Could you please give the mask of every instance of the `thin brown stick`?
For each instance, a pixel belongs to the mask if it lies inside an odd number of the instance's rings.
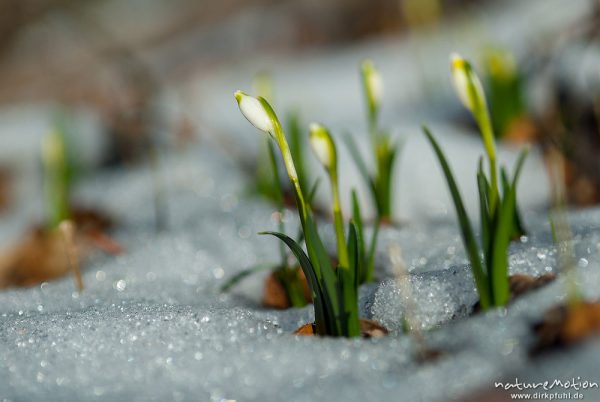
[[[573,303],[579,300],[579,291],[576,277],[577,273],[576,270],[575,253],[573,247],[573,236],[568,219],[566,208],[566,192],[564,183],[565,167],[564,158],[560,152],[554,148],[551,148],[548,153],[553,207],[551,213],[551,223],[553,226],[553,235],[558,252],[559,271],[565,275],[567,283],[567,293],[569,302]]]
[[[405,320],[408,325],[410,331],[410,335],[414,338],[417,344],[418,354],[422,357],[427,356],[428,349],[424,338],[421,331],[421,324],[416,318],[415,312],[416,310],[415,300],[412,293],[412,287],[409,274],[402,256],[401,250],[398,244],[392,243],[388,249],[389,257],[393,267],[397,285],[400,289],[401,295],[404,295],[406,300],[404,312]]]
[[[79,292],[83,291],[84,287],[80,266],[80,261],[79,256],[75,242],[75,236],[76,228],[74,223],[68,219],[60,223],[59,228],[63,238],[68,262],[71,269],[74,275],[76,286]]]

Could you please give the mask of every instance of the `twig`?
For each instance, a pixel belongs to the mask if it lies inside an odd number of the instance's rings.
[[[415,312],[416,308],[415,301],[412,292],[412,287],[406,265],[402,257],[401,249],[398,244],[393,243],[389,246],[388,251],[389,257],[393,267],[397,285],[406,301],[404,311],[404,319],[409,329],[409,333],[415,340],[417,344],[417,353],[421,358],[425,358],[428,354],[428,349],[425,340],[421,331],[421,323],[417,320]]]
[[[573,238],[566,211],[566,201],[565,180],[564,176],[565,172],[564,158],[555,148],[551,148],[548,153],[550,178],[551,184],[553,209],[551,213],[551,222],[554,240],[558,251],[559,265],[559,270],[566,275],[568,287],[567,292],[569,302],[575,302],[579,300],[580,296],[576,278],[576,270],[575,255],[573,247]]]
[[[75,236],[76,228],[74,223],[68,219],[59,224],[59,230],[63,238],[67,259],[70,267],[74,274],[76,285],[79,292],[83,291],[84,287],[80,267],[80,261],[79,256],[75,242]]]

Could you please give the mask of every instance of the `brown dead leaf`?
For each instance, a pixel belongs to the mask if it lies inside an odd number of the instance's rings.
[[[263,299],[263,304],[268,307],[279,309],[286,309],[291,307],[291,303],[286,292],[284,287],[278,278],[276,273],[272,272],[265,280]],[[300,268],[298,271],[298,279],[302,284],[304,292],[304,297],[307,303],[311,303],[312,301],[311,293],[305,276]]]
[[[537,343],[533,349],[531,354],[535,355],[550,350],[569,346],[581,342],[591,336],[600,333],[600,301],[590,302],[581,301],[573,304],[556,306],[545,313],[541,322],[535,325],[534,330],[538,338]]]
[[[50,230],[42,226],[31,228],[20,241],[0,253],[0,288],[32,286],[61,277],[69,273],[75,273],[77,286],[80,290],[83,286],[79,273],[79,262],[84,260],[93,248],[98,248],[110,254],[117,254],[123,251],[121,246],[107,235],[105,231],[113,226],[113,222],[107,215],[92,209],[74,208],[72,215],[72,229],[67,232],[59,230]]]
[[[380,337],[388,335],[388,330],[380,324],[372,320],[366,319],[359,319],[360,330],[362,338]],[[315,327],[313,323],[309,323],[304,325],[297,329],[294,333],[295,335],[306,336],[315,336]]]

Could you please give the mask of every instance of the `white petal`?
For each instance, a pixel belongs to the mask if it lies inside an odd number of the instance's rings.
[[[451,67],[452,79],[453,85],[456,91],[459,98],[463,104],[466,108],[472,111],[474,106],[473,101],[469,95],[468,87],[469,85],[469,80],[465,66],[465,60],[461,58],[458,54],[454,53],[451,56]]]
[[[274,130],[273,122],[272,121],[265,109],[259,100],[240,91],[236,91],[235,96],[241,112],[248,121],[257,128],[262,131],[272,134]]]
[[[313,151],[321,163],[328,169],[331,167],[332,163],[333,155],[333,151],[331,148],[331,141],[327,134],[326,129],[322,126],[316,123],[312,123],[310,126],[310,143]]]
[[[374,69],[371,74],[368,76],[368,80],[372,99],[375,104],[380,105],[383,94],[383,85],[381,77],[379,73]]]
[[[362,72],[364,76],[367,94],[369,100],[372,104],[372,106],[376,107],[380,105],[383,93],[383,85],[381,76],[371,60],[364,60],[362,66]]]

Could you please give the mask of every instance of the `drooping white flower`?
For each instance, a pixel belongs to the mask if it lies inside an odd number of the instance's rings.
[[[480,80],[473,70],[469,62],[456,53],[450,55],[451,72],[453,85],[460,100],[467,109],[473,113],[479,113],[485,106],[485,100],[483,88]]]
[[[335,145],[329,131],[323,126],[317,123],[312,123],[310,126],[310,135],[309,133],[311,147],[316,156],[326,169],[330,170],[336,166],[337,160]]]
[[[234,95],[238,103],[241,112],[248,121],[258,129],[273,136],[274,126],[272,119],[267,112],[260,100],[241,91],[236,91]]]
[[[495,165],[496,153],[493,129],[482,84],[477,75],[472,68],[469,62],[454,52],[450,57],[452,80],[457,93],[461,101],[467,109],[471,112],[479,127],[485,148],[492,165]],[[495,166],[490,168],[495,171]]]
[[[362,64],[361,69],[363,77],[363,81],[367,97],[371,108],[376,109],[380,106],[383,94],[383,85],[382,81],[381,76],[371,60],[365,60]]]

